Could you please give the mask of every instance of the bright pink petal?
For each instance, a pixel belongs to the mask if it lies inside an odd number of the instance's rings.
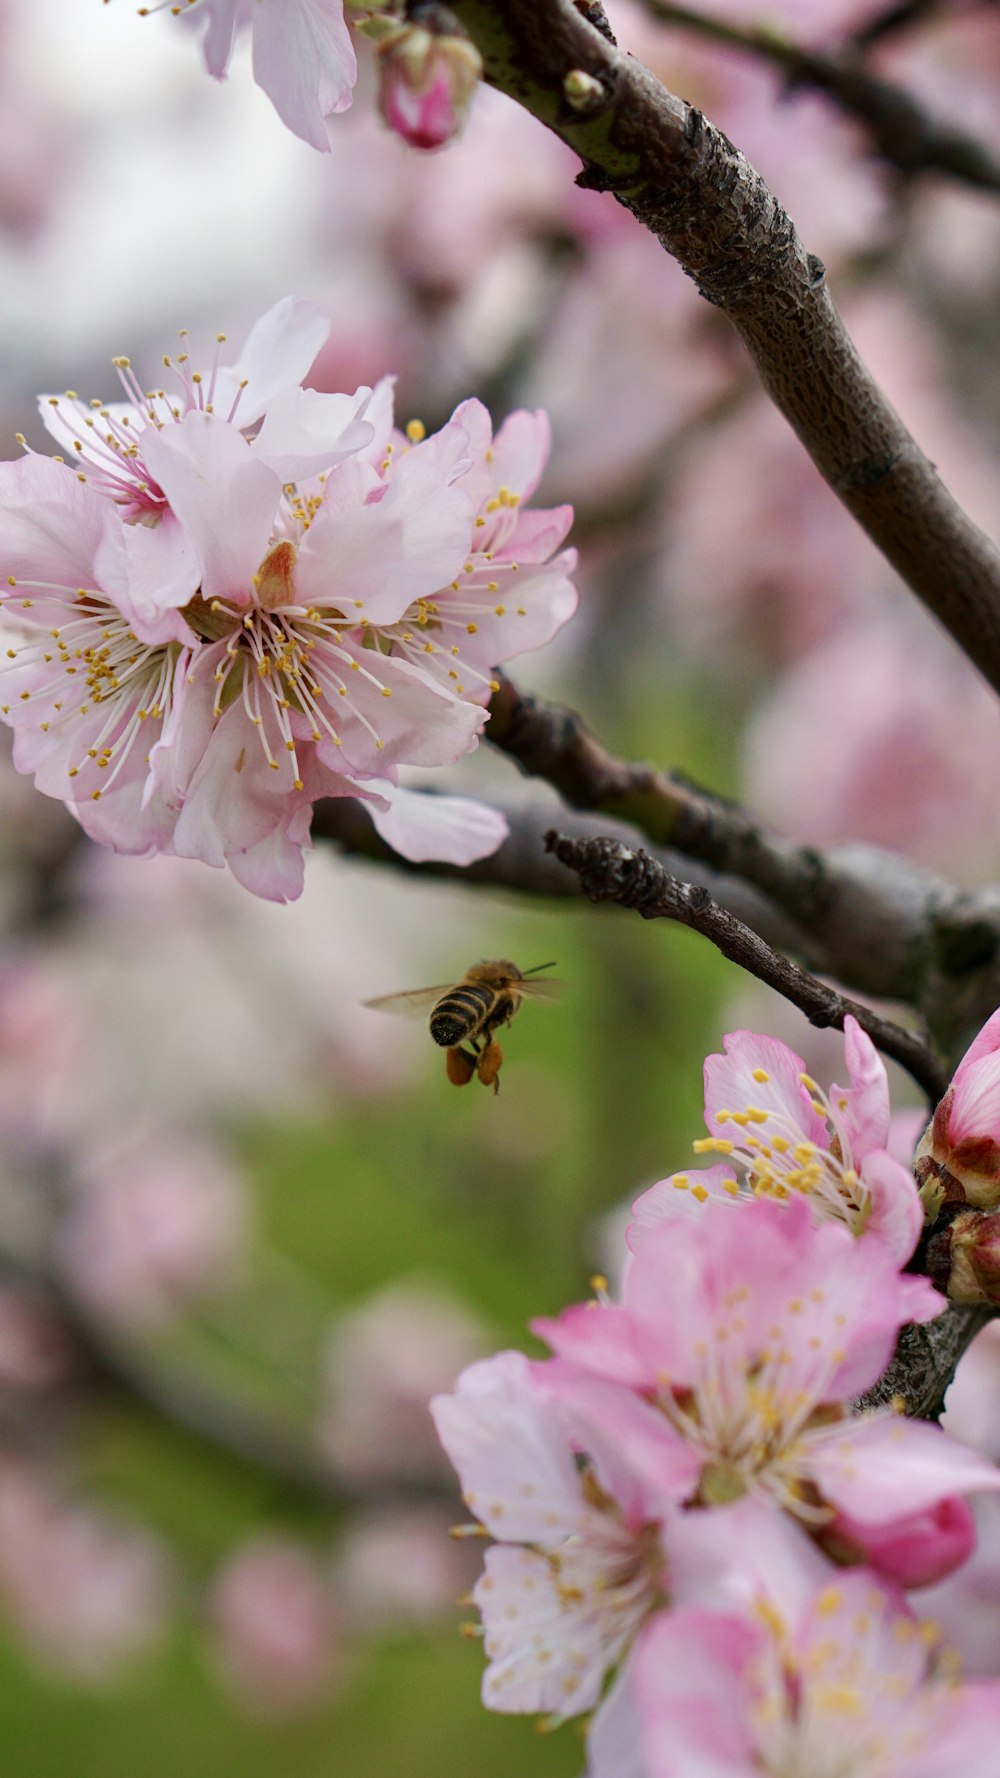
[[[654,1184],[633,1203],[631,1220],[626,1231],[626,1242],[632,1254],[638,1253],[647,1235],[662,1224],[680,1219],[698,1219],[706,1196],[713,1198],[732,1198],[736,1194],[725,1187],[736,1184],[733,1169],[721,1163],[717,1166],[674,1174]]]
[[[812,1107],[809,1093],[800,1078],[805,1069],[802,1060],[781,1041],[744,1030],[724,1036],[725,1055],[711,1055],[705,1061],[705,1122],[712,1135],[731,1138],[739,1133],[731,1121],[732,1114],[744,1115],[748,1109],[766,1111],[772,1120],[766,1126],[769,1134],[778,1134],[790,1141],[808,1140],[825,1149],[829,1140],[825,1122]]]
[[[873,1527],[840,1512],[827,1529],[837,1554],[845,1546],[852,1560],[866,1564],[887,1579],[906,1589],[931,1585],[944,1578],[971,1556],[977,1544],[975,1520],[966,1502],[958,1497],[946,1497],[928,1508]]]
[[[985,1023],[963,1056],[955,1072],[954,1082],[958,1083],[973,1066],[987,1057],[993,1055],[1000,1050],[1000,1008]]]
[[[350,32],[343,15],[343,0],[258,0],[254,18],[253,61],[254,77],[271,100],[280,117],[293,132],[322,152],[330,148],[324,118],[349,106],[358,69]]]
[[[557,1359],[533,1364],[531,1374],[541,1393],[557,1405],[565,1432],[575,1449],[588,1453],[602,1486],[618,1503],[628,1522],[636,1524],[659,1515],[667,1503],[686,1501],[695,1491],[701,1470],[700,1457],[675,1430],[661,1413],[631,1390],[597,1378],[577,1366]]]
[[[761,1778],[749,1722],[751,1699],[745,1678],[746,1670],[762,1650],[765,1634],[742,1617],[691,1607],[656,1616],[642,1633],[633,1657],[633,1686],[642,1725],[642,1738],[649,1778]]]
[[[970,1064],[963,1063],[953,1083],[953,1097],[948,1124],[948,1139],[956,1147],[965,1142],[976,1142],[986,1139],[1000,1145],[1000,1052],[984,1054]]]
[[[507,837],[508,827],[504,817],[488,806],[469,799],[412,791],[376,783],[375,787],[385,797],[389,808],[372,808],[371,819],[382,838],[401,856],[413,862],[440,860],[463,866],[492,855]]]
[[[559,1357],[591,1371],[595,1376],[637,1388],[648,1388],[655,1385],[658,1373],[657,1350],[650,1351],[644,1330],[633,1315],[619,1305],[595,1303],[567,1308],[558,1318],[537,1318],[531,1322],[532,1331],[545,1340]]]
[[[888,1082],[885,1066],[872,1041],[852,1016],[848,1015],[844,1024],[845,1052],[851,1085],[847,1088],[831,1086],[829,1096],[838,1124],[846,1133],[854,1162],[859,1164],[870,1151],[886,1149],[889,1135],[890,1108]]]

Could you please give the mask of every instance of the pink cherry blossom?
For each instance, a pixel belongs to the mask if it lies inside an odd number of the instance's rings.
[[[923,1212],[912,1174],[889,1151],[891,1125],[888,1082],[884,1065],[866,1032],[848,1015],[844,1035],[849,1085],[823,1091],[806,1071],[801,1058],[779,1040],[743,1030],[725,1036],[725,1054],[709,1056],[705,1065],[705,1119],[711,1135],[694,1143],[695,1152],[725,1154],[726,1164],[701,1171],[678,1173],[657,1184],[637,1202],[628,1240],[633,1251],[660,1218],[683,1213],[708,1195],[740,1197],[744,1190],[784,1200],[797,1191],[807,1199],[817,1217],[843,1222],[854,1234],[880,1238],[900,1263],[910,1257],[923,1225]]]
[[[574,610],[573,551],[558,552],[572,514],[521,508],[537,483],[549,444],[544,415],[514,414],[494,439],[485,409],[467,402],[433,439],[414,423],[405,435],[392,433],[390,384],[342,397],[297,387],[328,326],[312,305],[285,300],[257,322],[236,365],[195,373],[185,352],[175,361],[182,393],[143,392],[125,360],[119,366],[131,402],[87,412],[75,396],[43,398],[46,421],[82,469],[37,458],[0,468],[10,691],[0,712],[18,731],[16,762],[49,793],[66,799],[92,836],[131,852],[171,851],[229,869],[252,892],[282,901],[300,894],[313,805],[321,796],[360,796],[403,856],[467,863],[496,849],[507,830],[501,816],[464,798],[416,796],[399,785],[400,767],[450,764],[476,744],[497,661],[547,641]],[[64,697],[66,676],[86,693],[84,703]]]
[[[874,1576],[860,1571],[821,1588],[795,1614],[786,1614],[764,1596],[755,1612],[725,1613],[694,1607],[659,1615],[644,1633],[635,1656],[633,1689],[641,1725],[644,1778],[766,1778],[808,1772],[811,1778],[945,1778],[959,1770],[995,1773],[1000,1710],[1000,1685],[986,1681],[959,1683],[955,1663],[908,1608],[901,1594]]]
[[[363,1486],[398,1483],[401,1478],[423,1483],[440,1475],[444,1464],[427,1409],[432,1396],[450,1386],[458,1371],[488,1351],[485,1327],[464,1303],[416,1281],[404,1280],[385,1288],[342,1317],[329,1343],[329,1396],[319,1430],[321,1446],[338,1472]]]
[[[60,1260],[73,1293],[97,1315],[125,1328],[155,1325],[175,1313],[189,1299],[221,1287],[232,1272],[245,1246],[247,1212],[242,1183],[219,1154],[204,1144],[148,1138],[90,1163],[61,1228]]]
[[[260,1538],[241,1547],[214,1579],[207,1606],[215,1654],[223,1674],[244,1704],[263,1715],[291,1713],[318,1704],[330,1693],[335,1674],[337,1647],[337,1614],[330,1589],[305,1549],[290,1539]]]
[[[625,1276],[622,1305],[599,1301],[534,1325],[558,1356],[533,1368],[535,1383],[566,1409],[599,1422],[629,1467],[664,1498],[713,1506],[748,1496],[778,1505],[820,1539],[835,1543],[838,1513],[850,1520],[851,1541],[875,1564],[889,1527],[970,1490],[1000,1487],[1000,1473],[934,1427],[882,1412],[852,1416],[849,1404],[885,1371],[901,1324],[934,1318],[944,1302],[926,1280],[902,1275],[883,1241],[855,1241],[842,1224],[813,1222],[808,1206],[798,1195],[783,1205],[756,1198],[737,1211],[725,1198],[707,1198],[699,1218],[665,1222],[646,1233]],[[958,1551],[954,1514],[933,1525],[924,1518],[917,1524],[926,1579],[942,1573],[941,1562]],[[660,1414],[660,1430],[634,1416],[640,1399]],[[684,1448],[698,1468],[693,1488],[680,1458]]]
[[[963,1201],[978,1209],[995,1210],[1000,1208],[1000,1010],[986,1022],[966,1052],[917,1149],[915,1172],[930,1213],[934,1215],[943,1201]]]
[[[160,1626],[165,1606],[166,1570],[162,1550],[147,1534],[104,1518],[66,1499],[53,1477],[35,1466],[7,1461],[0,1468],[0,1597],[15,1624],[39,1656],[85,1680],[102,1679],[145,1648]]]

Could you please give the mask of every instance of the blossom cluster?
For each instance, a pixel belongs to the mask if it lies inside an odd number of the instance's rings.
[[[319,797],[363,798],[380,833],[405,857],[467,863],[496,849],[506,830],[499,815],[463,798],[420,796],[399,786],[399,768],[448,765],[476,746],[498,662],[548,641],[575,609],[574,552],[562,550],[572,509],[527,509],[550,445],[545,415],[515,412],[495,436],[483,404],[466,400],[434,436],[418,422],[395,429],[391,380],[346,396],[300,386],[328,332],[328,320],[312,304],[287,297],[256,323],[236,364],[196,371],[186,348],[164,362],[177,388],[144,391],[127,359],[116,360],[125,400],[85,403],[74,392],[40,397],[41,415],[66,454],[53,460],[33,453],[0,468],[0,600],[6,649],[0,715],[16,730],[15,762],[47,794],[64,800],[92,837],[132,855],[171,852],[229,868],[253,892],[280,901],[299,895],[313,805]]]
[[[432,1407],[440,1437],[458,1472],[475,1533],[493,1539],[474,1595],[485,1637],[484,1703],[501,1711],[545,1713],[552,1721],[595,1710],[588,1736],[589,1778],[640,1778],[837,1772],[842,1778],[941,1777],[961,1763],[997,1772],[1000,1683],[958,1681],[955,1658],[905,1595],[955,1571],[975,1548],[975,1526],[965,1495],[1000,1491],[1000,1470],[937,1426],[903,1417],[902,1402],[856,1412],[854,1404],[882,1378],[903,1324],[931,1321],[946,1305],[929,1279],[903,1271],[923,1230],[924,1210],[913,1173],[892,1154],[887,1073],[869,1038],[851,1018],[845,1024],[848,1085],[823,1091],[787,1045],[743,1030],[705,1064],[705,1136],[694,1147],[714,1163],[665,1178],[635,1203],[618,1302],[598,1278],[595,1299],[533,1324],[554,1355],[534,1362],[515,1350],[472,1365]],[[992,1021],[962,1079],[996,1048]],[[943,1131],[963,1095],[960,1079],[938,1120]]]

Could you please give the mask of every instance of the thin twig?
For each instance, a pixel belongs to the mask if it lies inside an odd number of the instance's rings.
[[[928,605],[994,687],[1000,691],[1000,552],[959,507],[864,367],[831,300],[822,263],[806,251],[773,194],[730,141],[696,109],[665,89],[640,63],[614,49],[569,0],[453,0],[454,9],[482,54],[487,77],[552,128],[584,161],[579,183],[615,194],[695,279],[703,295],[725,312],[742,337],[769,395],[793,426],[825,479],[916,594]]]
[[[769,63],[784,74],[790,86],[817,89],[830,97],[841,110],[866,128],[880,156],[908,176],[929,172],[943,173],[975,187],[1000,192],[1000,161],[990,149],[956,124],[933,116],[909,92],[866,69],[853,45],[841,52],[812,51],[775,29],[739,25],[666,0],[644,0],[645,7],[661,22],[713,40]]]
[[[816,1026],[843,1028],[845,1018],[852,1014],[879,1049],[900,1063],[923,1089],[933,1107],[944,1094],[949,1077],[942,1063],[925,1040],[838,993],[771,948],[755,931],[713,901],[707,889],[673,878],[658,861],[645,852],[605,838],[575,841],[551,829],[545,836],[546,848],[578,876],[585,895],[594,902],[613,902],[636,910],[645,919],[672,919],[701,933],[725,956],[794,1003]]]

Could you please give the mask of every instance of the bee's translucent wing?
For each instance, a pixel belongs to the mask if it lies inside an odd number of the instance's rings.
[[[364,1001],[362,1005],[371,1010],[376,1010],[398,1016],[409,1017],[418,1016],[430,1010],[438,999],[455,984],[447,983],[378,997]]]
[[[518,991],[528,997],[544,1002],[558,999],[565,990],[568,984],[560,979],[547,977],[538,977],[520,981],[516,985]]]

